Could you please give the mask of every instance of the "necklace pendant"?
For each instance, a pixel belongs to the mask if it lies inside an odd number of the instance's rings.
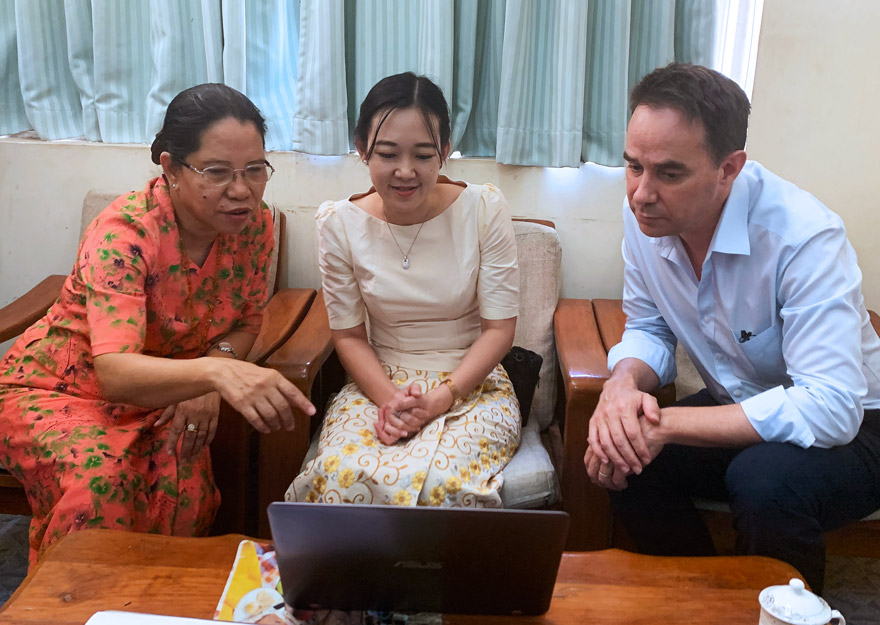
[[[408,270],[410,266],[410,263],[407,256],[404,256],[402,260],[402,266],[404,270]]]

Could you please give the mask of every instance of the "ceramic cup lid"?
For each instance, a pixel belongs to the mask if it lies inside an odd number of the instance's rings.
[[[759,601],[763,609],[776,618],[785,622],[797,625],[826,625],[831,620],[831,610],[828,604],[820,597],[807,590],[803,581],[794,577],[787,585],[772,586],[762,590],[759,596]]]

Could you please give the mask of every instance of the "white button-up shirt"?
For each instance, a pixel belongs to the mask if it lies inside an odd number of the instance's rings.
[[[623,254],[625,265],[623,307],[628,319],[622,341],[608,353],[608,368],[631,356],[647,363],[665,385],[676,376],[674,353],[677,340],[681,341],[713,397],[722,404],[738,403],[763,440],[793,443],[802,447],[830,447],[851,442],[859,429],[865,408],[880,408],[880,340],[871,326],[861,291],[862,275],[841,219],[811,195],[750,160],[734,182],[712,240],[698,281],[679,236],[652,238],[644,235],[625,200]]]

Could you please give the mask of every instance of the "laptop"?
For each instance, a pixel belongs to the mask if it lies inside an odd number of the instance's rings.
[[[296,609],[372,610],[402,612],[411,611],[476,614],[544,614],[549,606],[570,520],[565,512],[553,511],[375,506],[370,505],[276,502],[269,505],[268,512],[285,602]]]

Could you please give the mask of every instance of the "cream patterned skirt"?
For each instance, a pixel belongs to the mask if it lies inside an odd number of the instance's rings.
[[[480,507],[501,507],[500,490],[504,480],[501,471],[518,448],[521,428],[519,407],[512,385],[500,364],[457,408],[435,418],[417,434],[390,446],[383,445],[374,434],[379,409],[353,383],[346,384],[329,404],[320,436],[318,454],[293,481],[285,496],[288,501],[373,504]],[[448,374],[443,372],[418,371],[385,364],[386,373],[400,387],[416,382],[425,393],[436,387]]]

